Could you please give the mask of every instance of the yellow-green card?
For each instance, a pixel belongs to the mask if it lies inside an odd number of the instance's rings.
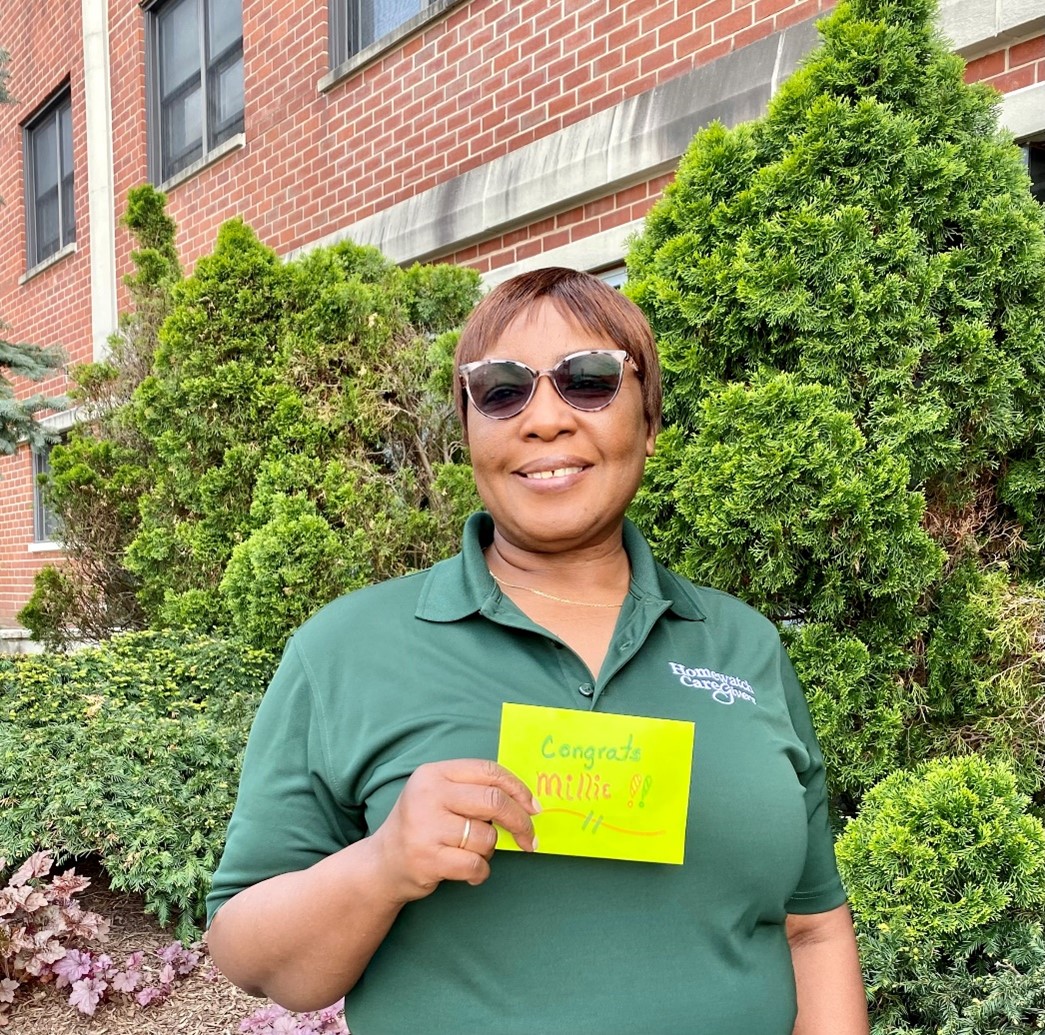
[[[504,703],[497,761],[525,781],[542,805],[542,812],[533,818],[541,853],[546,853],[677,864],[683,863],[694,740],[693,722]],[[499,827],[497,849],[519,850],[513,838]]]

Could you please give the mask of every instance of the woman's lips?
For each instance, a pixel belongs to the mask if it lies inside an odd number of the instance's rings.
[[[545,479],[563,477],[572,474],[580,473],[584,468],[580,466],[569,466],[552,469],[529,472],[524,473],[524,477],[528,479]]]
[[[529,463],[516,470],[515,474],[523,480],[529,488],[538,491],[544,490],[551,491],[569,488],[578,482],[593,465],[577,457],[558,457]]]

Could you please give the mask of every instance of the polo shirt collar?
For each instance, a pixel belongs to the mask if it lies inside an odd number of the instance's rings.
[[[494,527],[492,516],[485,512],[477,512],[469,518],[464,528],[460,553],[436,564],[428,571],[414,615],[419,619],[436,622],[453,622],[482,611],[498,597],[499,591],[489,572],[483,551],[492,542]],[[698,605],[696,589],[686,580],[668,571],[656,562],[643,535],[633,523],[624,519],[623,542],[631,564],[632,574],[631,592],[646,603],[661,606],[661,611],[670,610],[680,618],[697,621],[703,620],[704,616]]]

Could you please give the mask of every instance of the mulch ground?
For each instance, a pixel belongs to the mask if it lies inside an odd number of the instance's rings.
[[[122,995],[112,1003],[102,1003],[94,1017],[87,1017],[68,1005],[68,988],[63,991],[49,987],[40,991],[34,998],[18,1001],[10,1025],[0,1030],[1,1035],[238,1035],[240,1021],[268,1003],[241,992],[215,971],[206,958],[189,977],[178,980],[169,999],[143,1009]],[[91,877],[92,885],[76,899],[85,907],[111,920],[112,927],[104,948],[118,964],[135,950],[155,950],[170,944],[172,936],[146,915],[140,897],[110,891],[103,876],[87,863],[76,864],[77,872]]]

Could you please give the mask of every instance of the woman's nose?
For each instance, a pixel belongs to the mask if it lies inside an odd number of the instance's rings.
[[[576,426],[576,412],[558,393],[549,374],[542,374],[538,379],[532,399],[521,415],[524,421],[524,434],[531,435],[545,439],[557,437],[559,434],[572,432]]]

